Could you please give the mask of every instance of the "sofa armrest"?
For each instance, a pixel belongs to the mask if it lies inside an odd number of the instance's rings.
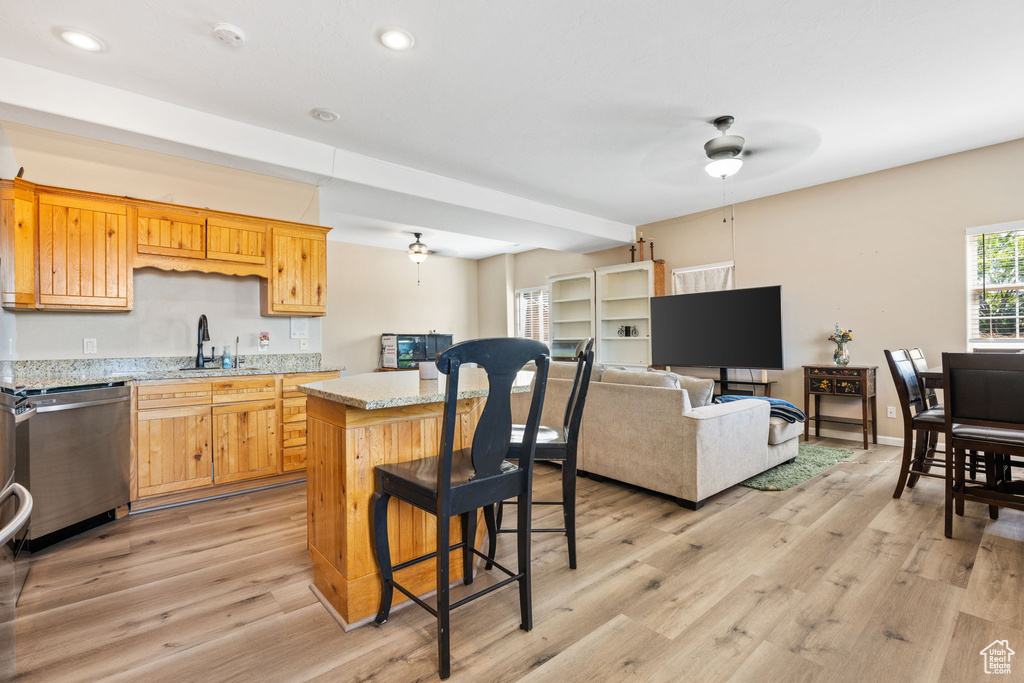
[[[696,408],[683,417],[683,452],[688,460],[687,467],[691,472],[684,485],[683,498],[697,502],[769,468],[767,442],[769,429],[770,405],[765,401],[750,399],[721,404],[713,404]]]

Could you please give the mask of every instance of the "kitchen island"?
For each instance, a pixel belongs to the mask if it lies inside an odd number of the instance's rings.
[[[307,395],[307,511],[308,551],[314,566],[314,591],[348,630],[372,619],[379,607],[380,586],[372,539],[370,499],[374,491],[374,467],[379,464],[401,462],[437,455],[441,435],[446,379],[420,380],[417,371],[361,374],[300,386]],[[436,551],[435,517],[394,498],[389,508],[389,535],[393,565]],[[469,445],[489,389],[485,372],[479,368],[461,369],[455,450]],[[395,573],[401,583],[419,596],[435,590],[435,560],[428,560]],[[454,583],[462,579],[462,550],[451,553],[450,576]],[[521,373],[512,391],[527,392],[532,373]],[[451,538],[461,538],[461,521],[455,516],[451,521]],[[481,522],[477,542],[478,548],[486,530]]]

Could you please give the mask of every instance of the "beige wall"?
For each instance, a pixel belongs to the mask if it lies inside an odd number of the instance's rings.
[[[479,325],[478,332],[480,337],[497,337],[514,335],[514,254],[500,254],[478,261],[478,307]]]
[[[854,331],[855,340],[850,347],[853,364],[878,365],[880,435],[902,436],[902,420],[885,418],[885,406],[898,404],[882,351],[886,348],[921,346],[932,364],[940,363],[940,352],[966,350],[965,228],[1024,219],[1024,139],[736,205],[735,254],[737,288],[779,284],[783,286],[786,371],[769,373],[778,382],[775,395],[802,405],[802,364],[831,363],[832,345],[825,340],[836,322]],[[667,269],[733,259],[731,232],[721,210],[641,226],[645,238],[655,240],[657,257],[667,260]],[[516,255],[516,288],[544,284],[544,275],[627,261],[627,255],[608,261],[618,250],[584,256],[537,251]]]
[[[478,329],[477,310],[477,261],[432,255],[420,267],[420,284],[417,286],[417,269],[405,252],[336,242],[328,242],[328,290],[329,314],[324,320],[323,351],[325,362],[344,365],[352,373],[369,372],[378,367],[381,333],[425,333],[431,330],[453,334],[455,342],[476,337]]]

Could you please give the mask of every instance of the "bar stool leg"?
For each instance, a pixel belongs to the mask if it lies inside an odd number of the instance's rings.
[[[532,614],[531,558],[531,536],[532,532],[531,517],[531,491],[527,492],[517,498],[517,546],[518,572],[523,575],[519,580],[519,585],[521,616],[521,629],[527,631],[532,630],[533,623]]]
[[[441,679],[447,679],[450,675],[450,606],[449,583],[450,545],[450,517],[444,514],[437,514],[436,519],[437,556],[436,561],[436,598],[439,674]]]
[[[393,588],[391,583],[392,573],[387,524],[387,514],[388,504],[391,496],[387,493],[381,494],[375,492],[372,496],[374,538],[376,553],[381,580],[381,594],[378,613],[375,619],[376,623],[381,624],[387,621],[392,603]]]
[[[487,561],[484,568],[488,571],[493,568],[493,561],[496,552],[497,536],[497,525],[495,519],[495,507],[493,504],[483,507],[485,523],[488,535],[488,542]]]
[[[477,515],[477,510],[461,514],[462,530],[462,539],[464,544],[463,553],[463,563],[464,585],[469,585],[473,583],[473,573],[474,555],[473,551],[476,533]]]
[[[562,495],[564,524],[566,532],[570,569],[577,569],[576,540],[576,470],[575,457],[571,456],[562,464]]]

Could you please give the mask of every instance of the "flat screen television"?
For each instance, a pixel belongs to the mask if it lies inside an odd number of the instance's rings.
[[[651,329],[652,361],[653,365],[783,370],[782,316],[781,311],[781,285],[657,297],[651,298]]]

